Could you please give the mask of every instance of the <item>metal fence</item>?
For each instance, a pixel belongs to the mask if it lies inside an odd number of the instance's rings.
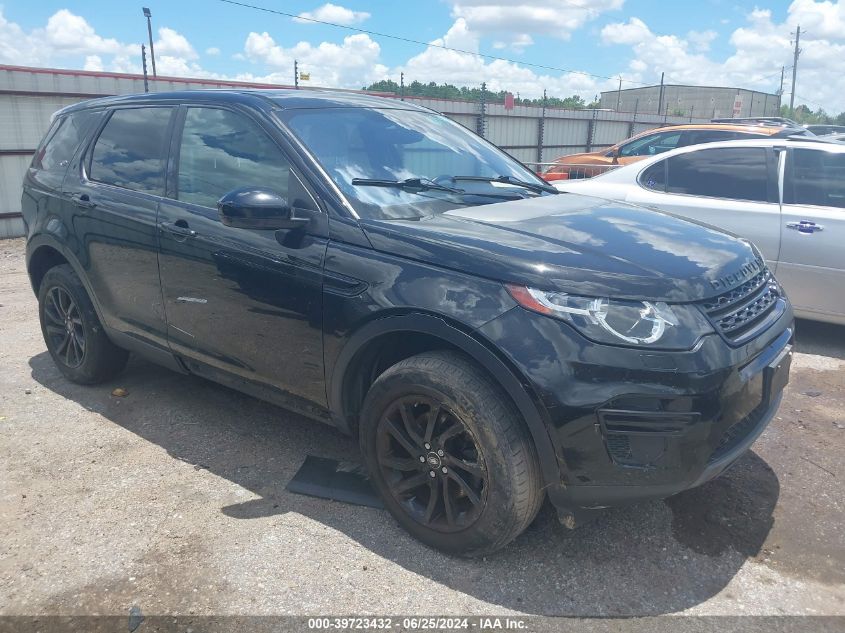
[[[0,238],[23,235],[24,227],[20,214],[21,182],[39,141],[48,128],[51,114],[66,105],[95,97],[142,92],[144,88],[143,76],[126,74],[21,67],[0,65]],[[519,105],[509,108],[502,103],[424,98],[407,96],[405,100],[436,110],[480,134],[522,162],[549,162],[564,155],[605,148],[640,132],[666,124],[684,123],[693,120],[687,117],[594,110],[575,110]],[[149,81],[150,92],[232,87],[245,88],[289,88],[293,87],[200,79],[160,77]],[[397,95],[381,95],[398,99]]]

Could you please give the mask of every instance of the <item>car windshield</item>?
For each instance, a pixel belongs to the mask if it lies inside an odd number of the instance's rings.
[[[379,219],[413,219],[444,212],[457,208],[546,195],[547,185],[524,166],[457,123],[439,114],[405,109],[350,108],[296,109],[281,111],[279,116],[319,162],[361,217]]]

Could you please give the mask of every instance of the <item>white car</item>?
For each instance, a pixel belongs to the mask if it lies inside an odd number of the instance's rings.
[[[789,138],[718,142],[676,149],[586,180],[560,181],[554,184],[560,190],[652,207],[709,224],[749,239],[757,245],[789,296],[798,316],[814,320],[845,324],[845,144]]]

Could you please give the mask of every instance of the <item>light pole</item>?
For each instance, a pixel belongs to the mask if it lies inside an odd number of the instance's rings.
[[[151,24],[151,13],[149,8],[143,6],[143,13],[146,18],[147,22],[149,42],[150,48],[150,53],[152,65],[152,73],[154,78],[157,77],[154,51],[153,38]]]

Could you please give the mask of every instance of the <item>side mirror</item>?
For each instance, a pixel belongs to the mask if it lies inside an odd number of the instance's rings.
[[[236,228],[276,230],[281,229],[292,229],[303,228],[311,222],[309,217],[296,217],[294,208],[289,205],[287,199],[268,188],[256,187],[243,187],[231,191],[218,200],[217,206],[220,219],[223,225]]]
[[[611,148],[604,156],[616,159],[619,157],[619,149],[617,148]]]

